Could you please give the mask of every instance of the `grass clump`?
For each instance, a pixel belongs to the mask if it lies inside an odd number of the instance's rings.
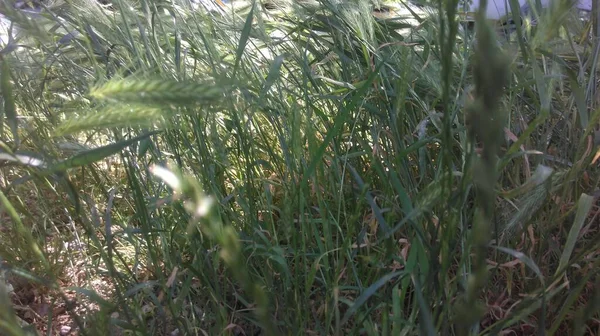
[[[4,11],[20,29],[18,44],[2,47],[1,197],[3,297],[13,303],[0,310],[2,334],[22,335],[26,326],[47,333],[173,335],[258,334],[480,335],[548,333],[592,334],[598,330],[598,159],[597,38],[584,35],[593,23],[581,23],[558,9],[569,9],[566,2],[536,16],[536,26],[516,25],[515,30],[498,37],[494,25],[478,14],[474,32],[459,24],[456,1],[430,3],[406,17],[394,12],[373,14],[374,3],[362,0],[283,3],[274,7],[257,3],[225,5],[208,10],[186,0],[114,0],[108,7],[91,0],[48,3],[35,22],[12,10]]]

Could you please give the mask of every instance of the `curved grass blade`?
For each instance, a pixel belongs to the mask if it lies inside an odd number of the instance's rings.
[[[590,279],[594,273],[588,272],[579,282],[577,286],[571,289],[566,299],[562,303],[560,309],[556,315],[557,316],[552,324],[548,333],[550,335],[554,335],[560,326],[564,323],[565,319],[569,313],[573,310],[573,307],[576,303],[581,297],[581,294],[584,289],[589,283]]]
[[[584,224],[588,214],[592,207],[594,202],[594,197],[586,194],[582,194],[578,202],[577,210],[574,222],[570,230],[565,244],[564,249],[559,262],[559,265],[556,271],[556,275],[565,270],[568,265],[571,255],[577,242],[577,239],[582,228]]]
[[[55,283],[48,279],[36,275],[27,270],[13,266],[8,264],[0,265],[0,272],[6,271],[6,272],[18,277],[30,283],[54,289],[57,287]]]
[[[540,185],[544,184],[551,176],[554,171],[552,168],[542,165],[538,165],[534,173],[524,184],[513,189],[509,191],[501,192],[499,194],[504,197],[508,199],[512,199],[525,194],[529,192]]]
[[[110,145],[92,149],[77,154],[70,158],[57,163],[49,168],[47,172],[52,173],[59,171],[64,171],[73,168],[87,165],[103,159],[107,157],[118,153],[125,148],[133,144],[160,132],[158,131],[153,131],[128,140],[124,140]]]
[[[515,250],[499,246],[490,245],[491,247],[518,259],[534,272],[539,279],[542,285],[545,287],[545,282],[544,277],[541,271],[537,265],[533,260],[523,253]]]
[[[541,300],[535,302],[540,302],[541,308],[541,318],[539,322],[539,327],[541,330],[545,330],[546,301],[546,286],[544,277],[540,269],[537,265],[533,260],[523,253],[515,250],[499,246],[490,246],[500,251],[510,255],[518,259],[534,272],[539,279],[542,286]]]
[[[114,308],[114,304],[107,300],[101,297],[99,294],[94,291],[88,289],[77,287],[69,287],[65,289],[68,290],[73,291],[75,292],[88,297],[91,300],[96,303],[103,308],[104,308],[109,310]]]
[[[544,302],[552,300],[556,295],[568,287],[569,283],[568,282],[564,282],[556,288],[552,290],[546,290],[542,291],[542,300],[538,300],[534,298],[523,300],[519,308],[513,311],[510,316],[504,318],[492,325],[488,327],[479,334],[482,335],[499,335],[501,331],[522,321],[525,320],[542,307],[544,307]],[[544,326],[540,324],[539,328],[543,331],[539,333],[545,336],[544,330]]]
[[[364,290],[364,291],[357,299],[354,303],[348,310],[345,314],[341,322],[341,325],[345,325],[348,321],[368,299],[376,293],[378,289],[384,285],[391,280],[400,275],[406,275],[406,271],[398,271],[391,273],[387,274],[382,277],[370,286]]]
[[[236,52],[236,58],[233,70],[233,75],[234,79],[238,68],[241,61],[242,54],[243,54],[247,44],[251,30],[254,17],[254,12],[256,5],[253,1],[250,11],[247,16],[243,27],[238,45]]]

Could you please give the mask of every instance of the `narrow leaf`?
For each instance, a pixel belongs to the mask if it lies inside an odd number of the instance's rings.
[[[430,310],[429,305],[425,302],[419,281],[416,275],[412,273],[411,277],[415,290],[416,298],[420,308],[419,310],[420,318],[421,319],[419,324],[421,332],[421,335],[433,336],[436,335],[435,328],[432,316]]]
[[[533,260],[523,253],[515,250],[499,246],[492,246],[492,247],[513,257],[516,258],[522,262],[535,273],[540,280],[541,284],[545,287],[545,282],[544,277],[541,271],[537,265]]]
[[[254,17],[254,12],[256,5],[253,1],[253,3],[249,13],[246,18],[244,26],[242,30],[240,38],[236,52],[236,58],[233,72],[234,76],[237,72],[238,67],[247,44],[251,30]]]
[[[559,265],[556,274],[564,271],[567,266],[576,243],[580,232],[584,224],[588,214],[592,207],[594,202],[594,197],[586,194],[582,194],[578,202],[577,210],[574,222],[569,232],[565,246],[559,262]]]
[[[114,154],[118,153],[125,148],[148,137],[158,133],[157,131],[153,132],[150,132],[128,140],[124,140],[113,144],[93,149],[79,153],[68,159],[57,163],[49,168],[49,172],[64,171],[73,168],[87,165],[103,159]]]
[[[328,132],[325,138],[311,159],[311,162],[304,174],[303,180],[303,184],[307,183],[312,176],[324,155],[327,148],[334,137],[338,135],[346,121],[348,115],[358,104],[360,99],[362,99],[366,93],[371,87],[372,83],[376,80],[381,68],[385,63],[384,61],[378,64],[377,67],[363,83],[353,94],[351,101],[345,106],[343,106],[340,112],[336,117],[334,121],[334,124]]]
[[[364,290],[364,292],[358,297],[354,303],[348,310],[345,314],[342,320],[341,325],[346,324],[352,315],[357,312],[360,307],[384,285],[389,281],[400,275],[405,275],[406,271],[396,271],[398,272],[389,273],[382,277],[370,286]]]
[[[264,85],[261,96],[262,98],[268,92],[273,84],[279,79],[280,75],[281,67],[285,57],[285,55],[278,55],[274,60],[271,66]]]
[[[50,270],[50,265],[36,241],[32,233],[30,228],[26,228],[22,221],[20,216],[9,200],[0,189],[0,205],[8,215],[12,221],[16,231],[23,237],[27,244],[30,252],[36,257],[38,261],[42,263],[46,270]]]
[[[582,129],[586,129],[589,121],[588,108],[586,101],[585,93],[578,83],[576,79],[577,78],[569,77],[569,81],[571,85],[571,89],[573,96],[579,115],[579,119]]]

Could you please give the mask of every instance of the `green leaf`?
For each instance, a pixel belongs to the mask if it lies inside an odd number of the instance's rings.
[[[341,326],[342,325],[346,324],[353,314],[372,296],[377,292],[377,290],[387,283],[389,281],[400,275],[406,275],[406,271],[396,271],[398,272],[389,273],[382,277],[370,286],[364,290],[362,294],[354,301],[353,305],[348,309],[343,318],[341,322]]]
[[[533,63],[532,65],[536,84],[537,88],[537,92],[539,96],[540,102],[541,115],[549,115],[550,111],[552,99],[550,93],[551,87],[550,89],[545,81],[545,76],[543,72],[540,68],[537,63]]]
[[[522,262],[534,272],[540,280],[541,284],[545,287],[545,282],[544,277],[541,271],[537,265],[533,260],[523,253],[515,250],[499,246],[490,246],[513,257],[518,259]]]
[[[138,149],[138,153],[137,154],[138,158],[142,158],[148,151],[148,150],[154,146],[151,138],[148,138],[141,141]]]
[[[254,12],[256,5],[254,1],[250,10],[247,16],[244,26],[242,30],[240,38],[236,52],[236,58],[234,67],[233,71],[234,77],[237,72],[237,70],[241,61],[242,56],[246,47],[250,34],[254,17]]]
[[[588,109],[586,102],[585,94],[583,90],[579,85],[576,78],[570,76],[569,79],[570,86],[573,96],[579,115],[579,119],[582,129],[587,129],[588,124],[589,120]]]
[[[26,242],[31,253],[38,259],[37,261],[42,263],[46,270],[50,270],[50,265],[36,241],[36,240],[33,236],[31,229],[26,227],[23,223],[20,216],[9,200],[0,189],[0,204],[4,210],[8,215],[12,221],[16,231],[23,237]]]
[[[99,305],[103,308],[110,310],[114,308],[114,304],[108,301],[103,298],[97,293],[94,291],[88,289],[77,287],[68,287],[67,290],[73,291],[86,296],[91,300]]]
[[[390,228],[383,216],[381,209],[380,209],[370,191],[368,189],[365,194],[365,197],[372,210],[379,225],[383,233],[387,235],[390,231]],[[353,166],[346,162],[347,167],[358,186],[360,190],[361,189],[365,188],[366,185],[358,173]]]
[[[285,58],[285,55],[278,55],[274,60],[270,67],[269,73],[266,78],[264,86],[262,90],[261,97],[263,97],[267,94],[271,87],[279,78],[282,64]]]
[[[421,335],[434,336],[436,335],[435,328],[432,315],[430,311],[429,305],[425,301],[421,288],[419,280],[414,273],[410,276],[415,287],[415,293],[416,297],[419,307],[420,321],[419,325],[421,330]]]
[[[378,64],[376,68],[357,90],[353,93],[353,97],[347,105],[342,107],[340,112],[336,117],[334,123],[322,143],[316,151],[314,156],[311,157],[311,161],[303,177],[302,183],[306,184],[309,178],[311,178],[330,143],[339,133],[347,120],[348,115],[350,111],[355,109],[358,104],[360,99],[364,97],[367,91],[370,89],[372,84],[376,79],[381,68],[386,63],[382,61]]]
[[[586,194],[582,194],[578,202],[577,210],[574,222],[569,232],[559,263],[556,273],[557,276],[561,272],[565,271],[575,246],[577,239],[582,228],[584,224],[588,214],[592,207],[594,203],[594,197]]]
[[[88,165],[112,155],[118,153],[125,148],[137,142],[147,138],[155,134],[159,133],[159,131],[153,131],[128,140],[124,140],[113,144],[85,151],[75,155],[52,166],[48,169],[47,173],[52,173],[60,171],[64,171],[73,168]]]

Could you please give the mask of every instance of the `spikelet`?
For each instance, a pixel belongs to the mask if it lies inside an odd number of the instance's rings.
[[[115,101],[123,101],[133,103],[137,102],[146,104],[153,103],[162,103],[182,105],[182,104],[201,103],[210,103],[222,98],[226,88],[214,84],[209,82],[201,83],[159,79],[143,80],[136,80],[127,79],[123,80],[114,80],[94,89],[90,93],[91,96],[98,99],[105,99]]]
[[[141,105],[120,105],[114,104],[101,109],[97,111],[90,111],[82,116],[70,119],[59,126],[56,130],[57,135],[65,135],[87,130],[102,129],[115,127],[152,126],[150,125],[163,123],[165,119],[170,113],[167,109],[161,109],[156,107]]]

